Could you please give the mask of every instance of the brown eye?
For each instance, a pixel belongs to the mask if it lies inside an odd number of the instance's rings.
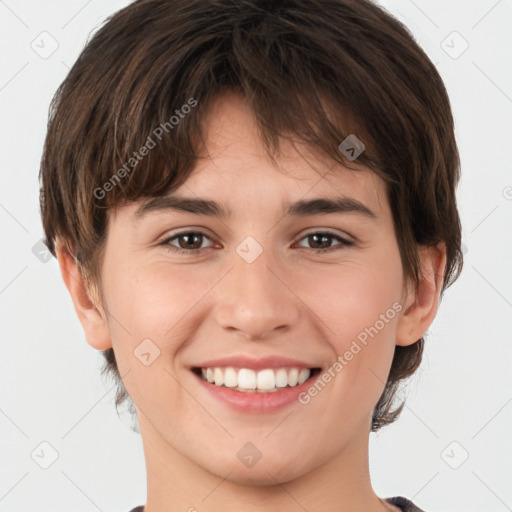
[[[354,242],[346,239],[336,234],[328,232],[314,232],[308,234],[300,240],[307,240],[309,247],[304,247],[317,252],[328,252],[350,246],[354,245]],[[339,243],[333,246],[331,242],[336,239]]]
[[[191,249],[195,250],[201,248],[203,235],[196,233],[187,233],[183,234],[177,236],[176,238],[178,238],[180,247],[184,249]],[[183,244],[181,243],[183,240]]]
[[[165,245],[171,252],[192,255],[210,247],[200,247],[206,238],[209,240],[208,236],[201,232],[191,231],[178,233],[165,239],[160,245]],[[177,246],[173,243],[170,243],[175,240],[179,240]]]

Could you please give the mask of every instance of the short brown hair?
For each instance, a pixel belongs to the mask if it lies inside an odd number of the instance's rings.
[[[385,181],[405,276],[416,284],[419,274],[418,245],[447,244],[447,261],[442,292],[459,276],[462,267],[461,230],[455,195],[460,166],[449,99],[440,74],[403,24],[369,0],[139,0],[111,16],[89,41],[52,100],[40,176],[40,203],[47,247],[55,257],[57,240],[65,241],[80,264],[87,282],[101,287],[99,271],[106,240],[109,210],[136,200],[164,195],[183,184],[193,169],[204,141],[203,122],[214,100],[223,92],[242,94],[254,112],[265,147],[273,160],[282,138],[294,138],[308,144],[351,169],[351,162],[337,147],[352,132],[367,146],[357,161],[369,167]],[[423,337],[410,346],[396,346],[388,382],[373,412],[372,432],[397,419],[405,403],[393,409],[398,383],[415,372],[421,361],[424,344]],[[122,383],[112,348],[103,352],[106,362],[102,373],[111,373],[117,381],[116,407],[129,398]],[[157,146],[127,167],[136,150],[156,140],[155,128],[162,127]],[[193,109],[181,117],[181,107],[195,102]],[[179,122],[170,119],[179,114]]]

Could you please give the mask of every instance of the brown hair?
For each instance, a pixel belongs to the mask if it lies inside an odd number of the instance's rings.
[[[458,277],[462,268],[461,231],[455,196],[460,164],[448,94],[435,67],[404,26],[383,9],[368,0],[290,0],[279,2],[259,0],[139,0],[111,16],[90,40],[53,98],[40,174],[42,219],[48,248],[55,257],[57,240],[64,240],[80,264],[87,283],[98,286],[101,295],[99,271],[107,234],[108,212],[128,202],[160,196],[182,185],[193,169],[205,139],[201,128],[215,98],[225,91],[244,95],[254,113],[267,151],[273,160],[281,138],[294,138],[308,144],[351,169],[351,162],[337,147],[352,132],[367,146],[356,162],[369,167],[385,180],[405,276],[416,284],[419,274],[418,244],[446,243],[447,263],[442,291]],[[424,338],[409,346],[396,346],[388,382],[373,412],[372,431],[396,420],[405,403],[394,409],[394,399],[401,380],[413,374],[421,362]],[[120,377],[112,348],[103,352],[106,362],[102,373],[113,374],[117,383],[116,406],[129,399]]]

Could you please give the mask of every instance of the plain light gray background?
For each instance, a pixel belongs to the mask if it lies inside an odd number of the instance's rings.
[[[458,194],[465,247],[465,268],[458,282],[447,291],[427,339],[426,357],[419,371],[409,384],[407,405],[398,423],[371,437],[370,462],[373,485],[379,496],[405,495],[429,512],[483,511],[494,512],[512,511],[512,389],[510,321],[512,317],[512,170],[512,78],[510,53],[512,49],[512,0],[381,0],[381,4],[406,25],[440,70],[452,102],[463,175]],[[0,203],[1,262],[0,267],[0,316],[2,329],[0,371],[0,511],[81,512],[125,512],[146,501],[146,477],[140,437],[129,429],[129,417],[115,415],[113,384],[99,378],[100,354],[87,345],[54,257],[45,262],[37,248],[43,234],[38,207],[38,172],[50,99],[92,32],[109,15],[129,2],[109,0],[0,1],[0,37],[2,64],[0,71],[1,144]],[[54,449],[59,457],[46,469],[40,466],[51,463]]]

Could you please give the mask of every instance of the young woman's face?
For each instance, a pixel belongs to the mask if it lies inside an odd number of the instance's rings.
[[[384,182],[370,170],[353,171],[305,152],[306,160],[284,141],[278,169],[272,165],[259,138],[252,113],[243,101],[232,96],[218,99],[207,126],[209,159],[201,160],[188,181],[171,195],[175,200],[190,199],[179,210],[161,199],[136,215],[143,202],[127,205],[112,215],[101,276],[112,343],[124,383],[136,407],[146,448],[163,462],[177,459],[200,466],[219,477],[246,483],[284,482],[335,461],[342,451],[361,450],[367,443],[372,411],[383,390],[394,352],[397,326],[404,297],[403,271]],[[324,201],[338,204],[339,208],[325,208]]]

